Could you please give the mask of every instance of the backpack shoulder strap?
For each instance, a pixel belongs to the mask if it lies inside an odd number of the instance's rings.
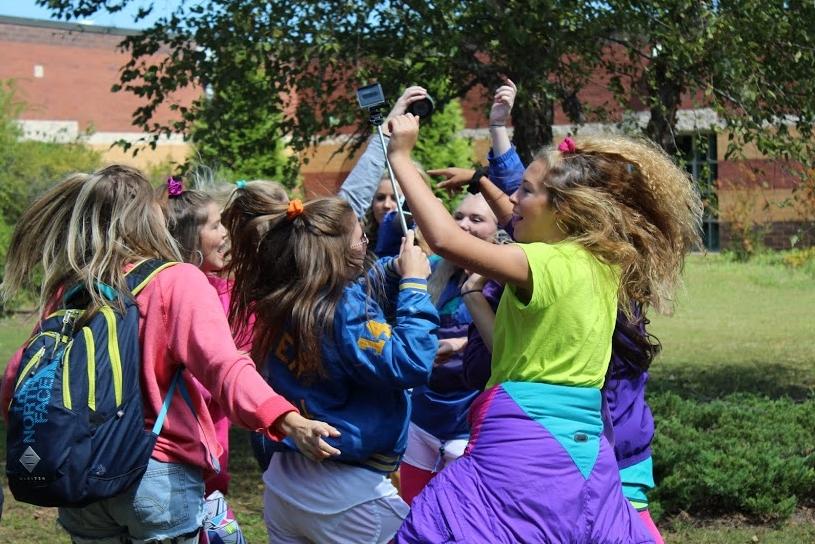
[[[200,428],[200,422],[198,418],[190,396],[182,377],[184,368],[180,366],[174,374],[163,402],[162,407],[158,414],[152,429],[152,434],[159,436],[161,431],[175,392],[177,388]],[[221,467],[218,458],[213,455],[208,445],[205,440],[205,448],[210,457],[210,461],[216,472],[220,473]],[[203,436],[203,429],[201,429],[202,434]]]
[[[133,297],[136,297],[141,290],[160,272],[165,269],[178,263],[170,262],[157,259],[150,259],[140,263],[128,272],[125,279]]]
[[[166,395],[163,400],[162,408],[157,415],[152,431],[157,437],[160,434],[165,418],[170,406],[176,388],[180,381],[182,388],[184,385],[182,380],[181,382],[181,375],[184,368],[179,368],[175,373],[172,379]],[[190,401],[190,406],[194,414],[194,409],[193,409]]]

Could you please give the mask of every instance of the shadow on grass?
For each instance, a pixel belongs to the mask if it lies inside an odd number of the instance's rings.
[[[799,367],[774,363],[738,364],[740,365],[726,364],[720,366],[701,368],[690,363],[686,365],[672,365],[668,368],[653,368],[647,391],[652,394],[670,391],[682,397],[703,401],[708,401],[735,393],[750,393],[771,398],[787,397],[799,401],[815,398],[815,383],[810,372],[804,371]]]

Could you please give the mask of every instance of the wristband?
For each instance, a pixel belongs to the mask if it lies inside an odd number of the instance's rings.
[[[483,167],[478,167],[475,171],[468,185],[467,189],[468,193],[475,195],[480,192],[480,181],[481,177],[485,177],[487,173],[487,169]]]

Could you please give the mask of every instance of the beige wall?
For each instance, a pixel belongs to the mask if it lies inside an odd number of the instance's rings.
[[[191,150],[191,146],[185,143],[159,145],[155,150],[146,145],[134,158],[132,150],[124,151],[118,146],[112,147],[108,144],[100,144],[90,145],[94,149],[101,152],[103,164],[124,164],[148,171],[152,168],[169,162],[178,163],[184,163]]]
[[[720,221],[743,221],[747,220],[756,223],[815,220],[812,216],[815,208],[802,205],[792,199],[792,192],[788,189],[772,189],[755,188],[751,189],[735,189],[719,191]]]
[[[302,164],[300,170],[303,175],[312,174],[331,174],[350,171],[360,154],[359,152],[353,156],[349,156],[349,150],[340,151],[341,143],[325,143],[314,149],[302,154],[300,158],[308,160],[308,164]]]

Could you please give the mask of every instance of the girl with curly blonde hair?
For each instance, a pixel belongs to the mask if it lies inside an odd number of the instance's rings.
[[[515,244],[498,246],[458,233],[454,223],[410,165],[410,153],[418,133],[418,121],[408,114],[391,121],[390,159],[415,218],[431,248],[446,259],[480,274],[507,284],[495,318],[491,376],[487,389],[474,403],[470,413],[471,437],[466,454],[439,474],[413,502],[411,513],[397,535],[397,542],[654,542],[623,492],[613,450],[604,433],[601,391],[609,364],[617,309],[638,307],[670,313],[686,253],[699,245],[701,203],[689,177],[653,144],[620,137],[568,139],[556,148],[545,148],[527,168],[521,185],[512,197]]]

